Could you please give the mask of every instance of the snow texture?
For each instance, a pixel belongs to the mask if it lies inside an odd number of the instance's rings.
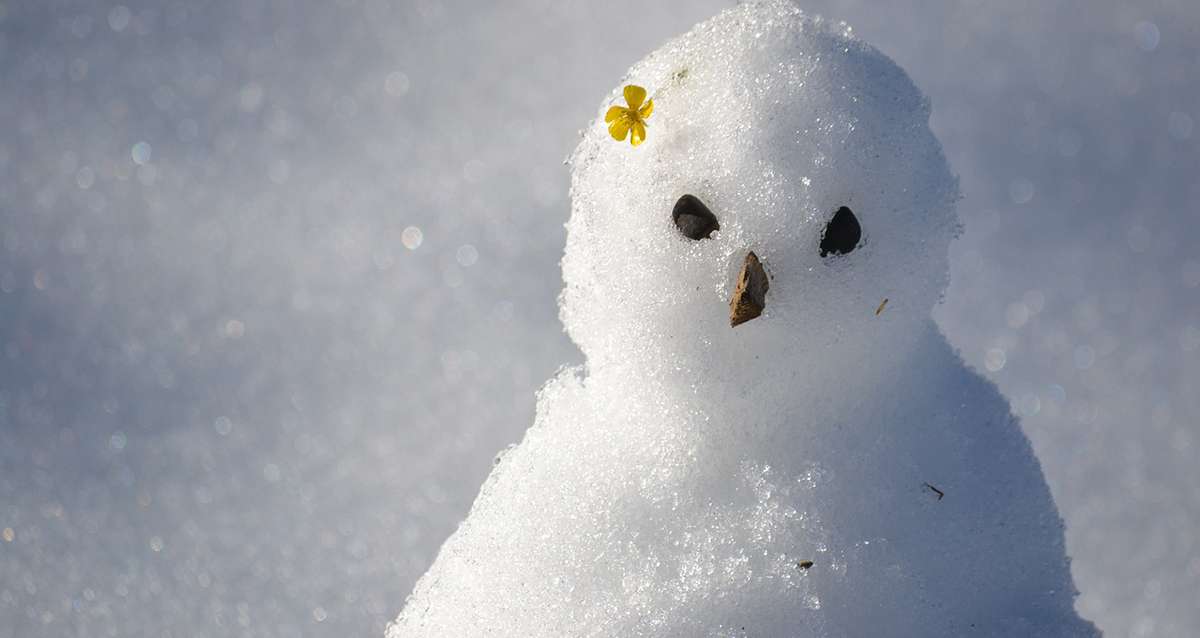
[[[501,454],[467,519],[445,545],[387,633],[392,638],[434,636],[1094,636],[1095,629],[1077,616],[1061,521],[1028,441],[997,389],[965,367],[929,317],[948,281],[948,247],[958,232],[957,184],[928,125],[929,103],[894,63],[838,26],[807,17],[787,2],[754,2],[727,10],[642,60],[621,83],[646,86],[655,104],[646,143],[636,148],[608,137],[603,110],[621,102],[620,86],[604,102],[573,157],[572,209],[563,268],[562,320],[586,357],[586,366],[564,370],[539,393],[536,421],[521,443]],[[763,316],[731,329],[728,302],[749,251],[761,257],[771,279]],[[721,227],[710,239],[685,239],[672,223],[671,208],[685,193],[698,197],[716,215]],[[836,210],[849,207],[862,225],[863,239],[849,254],[820,256],[821,235]]]

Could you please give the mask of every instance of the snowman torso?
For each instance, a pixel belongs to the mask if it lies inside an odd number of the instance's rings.
[[[805,406],[802,400],[779,407],[774,423],[743,416],[762,412],[734,400],[710,401],[682,387],[613,375],[566,370],[542,392],[538,418],[522,443],[502,454],[471,514],[418,587],[393,635],[602,636],[1091,636],[1091,628],[1074,616],[1060,522],[1029,446],[995,387],[964,367],[931,323],[899,376],[857,390],[882,400]],[[759,439],[755,454],[729,454],[730,446],[745,451],[748,437]]]

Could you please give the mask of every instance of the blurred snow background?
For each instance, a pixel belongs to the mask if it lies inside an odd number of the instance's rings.
[[[565,158],[602,98],[634,60],[729,3],[686,3],[285,1],[107,3],[77,0],[0,0],[0,636],[167,636],[378,635],[469,506],[497,451],[532,423],[533,392],[560,365],[580,360],[555,316],[567,203]],[[805,8],[852,23],[857,33],[899,62],[934,101],[933,125],[962,180],[966,234],[952,249],[953,282],[936,318],[967,360],[1000,384],[1025,423],[1067,524],[1081,611],[1111,636],[1179,636],[1200,629],[1200,469],[1200,362],[1200,180],[1200,5],[1189,2],[888,2],[813,0]]]

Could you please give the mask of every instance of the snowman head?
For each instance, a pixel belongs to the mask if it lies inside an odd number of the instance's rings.
[[[849,37],[848,31],[804,16],[788,2],[750,2],[727,11],[664,46],[633,67],[625,83],[645,87],[654,103],[645,141],[637,147],[612,139],[602,116],[610,105],[625,105],[619,87],[610,97],[573,156],[572,209],[563,268],[566,287],[560,300],[565,326],[593,364],[631,364],[666,371],[726,370],[743,379],[749,366],[775,373],[816,361],[825,369],[859,366],[867,357],[887,357],[915,339],[948,282],[948,244],[957,233],[957,184],[928,125],[929,104],[903,71],[876,50]]]

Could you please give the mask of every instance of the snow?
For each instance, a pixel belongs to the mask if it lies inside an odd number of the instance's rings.
[[[958,232],[957,185],[928,126],[929,103],[895,64],[839,27],[806,18],[789,2],[739,4],[637,62],[622,83],[648,87],[655,105],[646,142],[636,147],[610,139],[602,114],[622,96],[619,88],[607,98],[574,154],[561,316],[586,358],[585,366],[564,370],[539,393],[537,419],[520,444],[503,452],[464,523],[445,545],[387,635],[397,638],[432,636],[1095,636],[1094,627],[1077,617],[1061,522],[1031,447],[996,388],[965,367],[928,317],[948,279],[948,244]],[[771,278],[763,316],[731,328],[729,305],[739,271],[749,251],[761,257]],[[706,204],[721,225],[709,238],[686,238],[671,220],[675,202],[689,193]],[[822,231],[841,207],[849,207],[862,225],[862,241],[846,254],[820,255]]]
[[[609,88],[644,54],[733,3],[723,0],[680,3],[432,0],[315,0],[188,3],[145,0],[0,0],[0,281],[0,636],[379,636],[477,496],[498,449],[519,440],[534,419],[534,394],[562,363],[582,360],[557,316],[569,176],[562,164]],[[1020,415],[1064,519],[1081,614],[1113,636],[1170,637],[1197,634],[1200,519],[1198,301],[1200,238],[1194,221],[1200,88],[1192,79],[1200,52],[1200,4],[1184,2],[805,0],[804,10],[854,24],[855,33],[897,61],[932,99],[931,124],[961,182],[964,233],[950,248],[951,279],[934,319],[968,364],[995,382]]]

